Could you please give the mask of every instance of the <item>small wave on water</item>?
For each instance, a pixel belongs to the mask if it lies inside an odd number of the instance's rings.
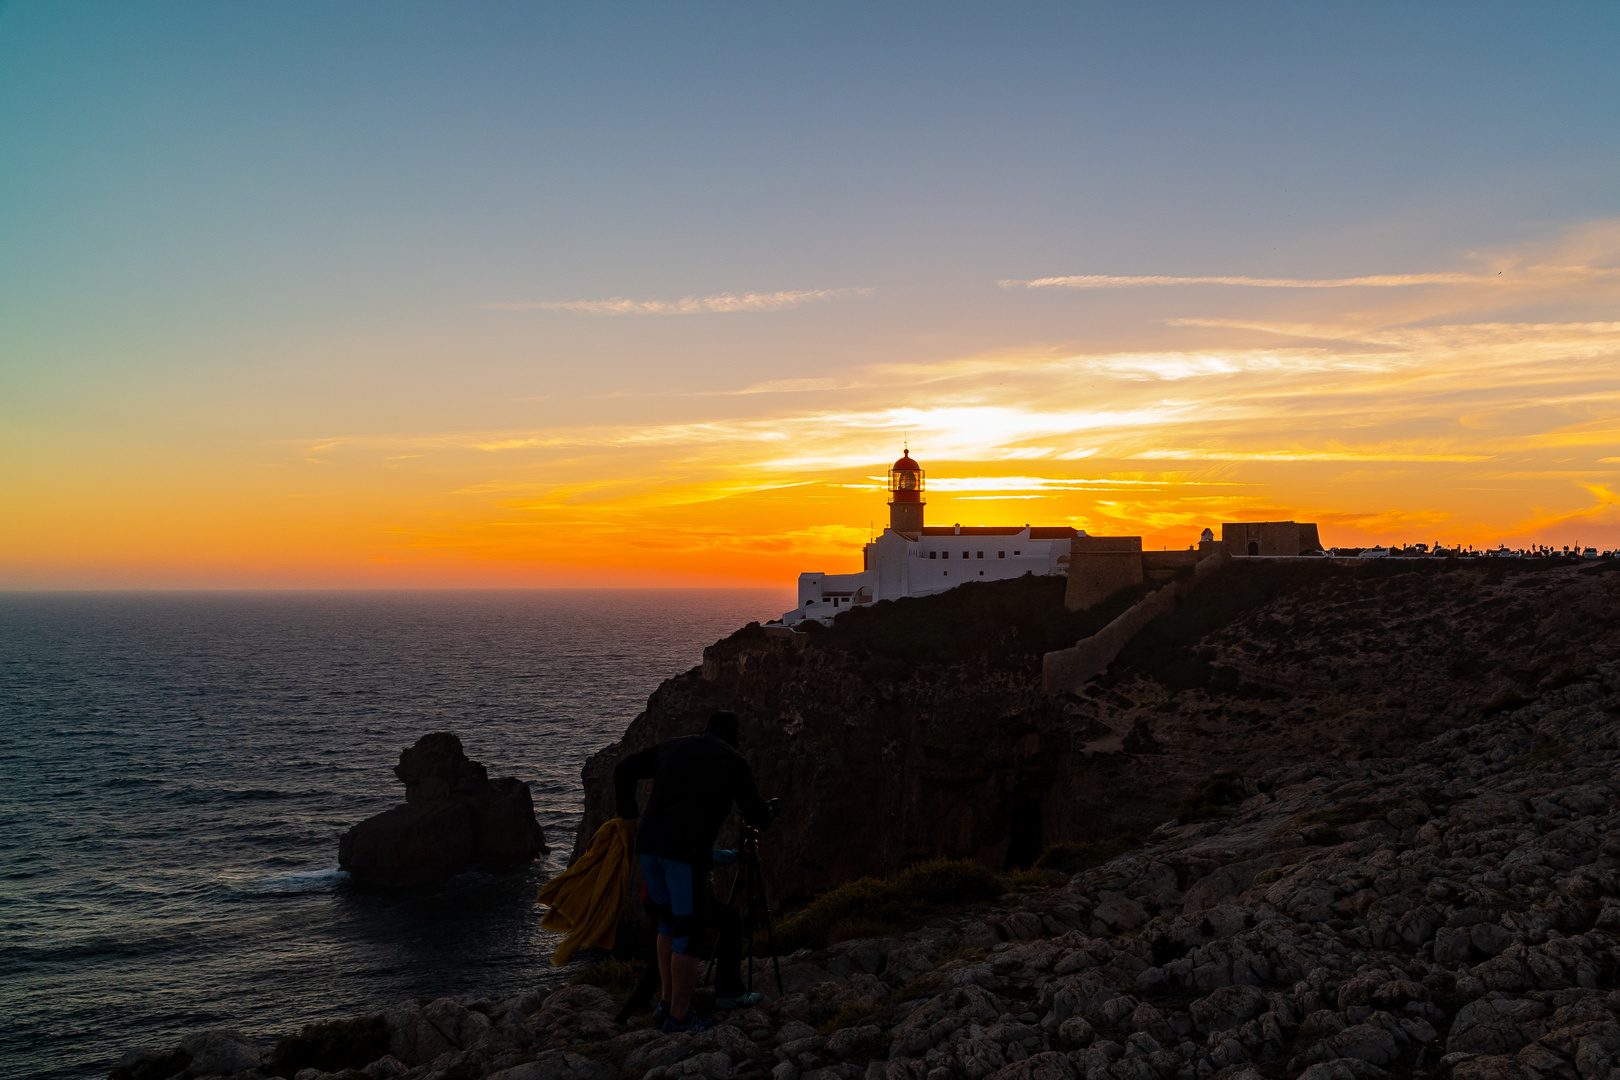
[[[227,882],[228,886],[238,893],[251,896],[281,896],[334,891],[350,879],[349,873],[335,867],[325,869],[297,871],[282,873],[247,881]]]
[[[6,1080],[98,1080],[131,1047],[170,1045],[189,1029],[232,1026],[268,1042],[313,1021],[374,1011],[420,995],[500,994],[557,977],[548,960],[558,938],[539,929],[534,890],[565,863],[580,816],[580,768],[587,756],[618,737],[661,680],[697,664],[702,648],[751,620],[767,618],[792,605],[787,590],[601,591],[406,594],[0,594],[0,714],[7,718],[7,745],[0,749],[0,926],[0,1054]],[[356,888],[335,865],[338,835],[357,821],[402,802],[403,790],[391,771],[401,749],[432,730],[454,730],[491,775],[527,779],[552,853],[528,868],[504,874],[465,874],[438,888],[389,894]]]

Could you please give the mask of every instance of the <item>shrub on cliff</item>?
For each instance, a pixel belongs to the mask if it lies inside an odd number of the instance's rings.
[[[1224,771],[1213,774],[1184,797],[1178,807],[1176,817],[1183,822],[1203,821],[1228,816],[1235,812],[1234,808],[1246,797],[1241,778],[1233,773]]]
[[[992,899],[1006,890],[998,876],[978,863],[968,860],[935,859],[914,864],[901,872],[892,884],[901,896],[914,903],[957,904],[970,903]]]
[[[994,899],[1006,890],[1005,881],[976,862],[966,860],[937,859],[914,864],[892,879],[860,878],[822,894],[777,927],[777,946],[785,954],[800,948],[821,948],[840,940],[890,933],[913,927],[940,909]]]
[[[390,1040],[385,1020],[381,1015],[333,1021],[305,1026],[299,1033],[285,1037],[276,1044],[271,1059],[272,1072],[289,1078],[306,1067],[331,1072],[349,1068],[360,1069],[389,1053]]]
[[[1071,875],[1100,865],[1140,844],[1141,840],[1137,836],[1122,834],[1106,840],[1081,843],[1063,843],[1051,845],[1045,849],[1034,864],[1036,870],[1059,872]]]
[[[599,987],[621,1002],[626,999],[638,984],[647,966],[646,962],[639,960],[624,961],[609,958],[587,966],[570,980],[571,985],[591,985]]]

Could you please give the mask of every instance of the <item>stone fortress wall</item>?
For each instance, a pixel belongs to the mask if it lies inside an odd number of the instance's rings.
[[[1144,567],[1140,537],[1112,536],[1079,536],[1071,539],[1065,605],[1071,611],[1088,608],[1115,592],[1141,583],[1144,579]]]
[[[1296,556],[1311,552],[1323,550],[1316,524],[1307,522],[1282,521],[1267,522],[1223,523],[1221,527],[1221,543],[1232,556]]]

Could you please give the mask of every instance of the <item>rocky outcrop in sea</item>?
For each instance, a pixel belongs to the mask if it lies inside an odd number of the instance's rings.
[[[755,973],[771,998],[700,1035],[662,1036],[647,1026],[614,1025],[615,1000],[597,987],[544,984],[506,1000],[450,999],[404,1005],[371,1022],[388,1049],[363,1067],[332,1073],[309,1068],[286,1080],[403,1076],[413,1080],[731,1080],[770,1076],[774,1080],[1365,1080],[1420,1076],[1437,1080],[1611,1080],[1620,1064],[1620,788],[1620,663],[1610,662],[1484,721],[1447,731],[1400,756],[1304,762],[1231,779],[1239,801],[1162,824],[1142,846],[1093,869],[899,935],[851,940],[785,958],[786,993],[776,997],[767,966]],[[238,1056],[179,1056],[131,1055],[115,1076],[137,1080],[204,1075],[265,1080],[267,1050],[215,1031],[178,1047],[234,1047]]]
[[[474,867],[497,870],[524,863],[547,851],[527,783],[511,777],[491,781],[483,764],[468,759],[457,736],[446,731],[425,735],[402,753],[394,772],[406,786],[406,803],[360,822],[339,837],[339,865],[356,884],[382,886],[424,885],[439,882]]]

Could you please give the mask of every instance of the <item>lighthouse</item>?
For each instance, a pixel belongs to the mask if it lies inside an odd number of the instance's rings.
[[[895,462],[889,473],[890,528],[910,540],[916,541],[923,532],[925,474],[919,464],[909,456],[909,447],[904,447],[902,458]]]
[[[827,625],[845,611],[883,601],[931,595],[971,583],[983,583],[1027,576],[1067,576],[1072,542],[1086,533],[1071,526],[1042,527],[1029,525],[924,527],[925,473],[904,446],[902,457],[888,470],[889,527],[863,548],[863,569],[860,573],[830,574],[820,571],[800,573],[798,583],[799,605],[774,622],[789,628],[809,618]]]

